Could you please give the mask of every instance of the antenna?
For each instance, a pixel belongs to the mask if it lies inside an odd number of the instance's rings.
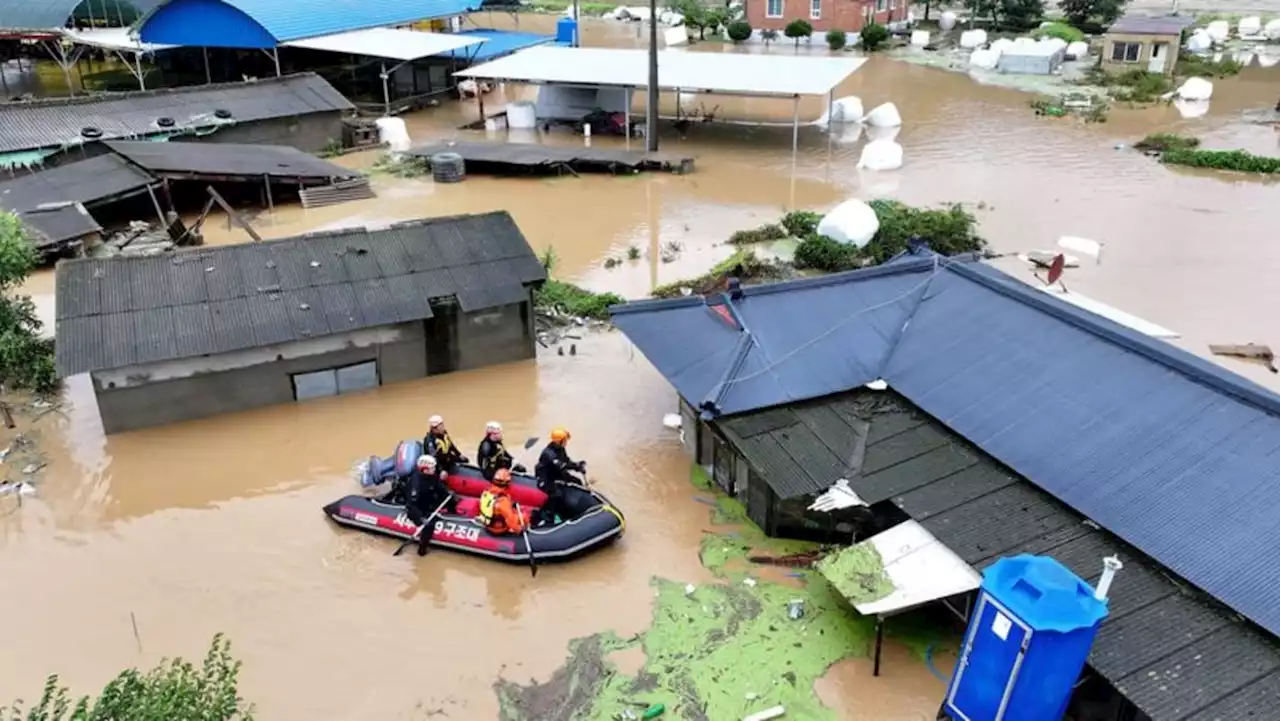
[[[1063,273],[1066,265],[1065,255],[1061,253],[1057,253],[1053,258],[1047,270],[1046,277],[1042,278],[1039,273],[1033,271],[1033,275],[1047,287],[1050,287],[1056,284],[1060,286],[1064,292],[1069,292],[1062,280]]]

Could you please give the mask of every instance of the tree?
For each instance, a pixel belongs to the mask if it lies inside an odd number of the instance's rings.
[[[889,38],[889,30],[884,26],[873,22],[864,26],[859,35],[859,41],[863,50],[870,52],[875,50]]]
[[[747,40],[751,37],[753,30],[751,26],[744,20],[736,20],[728,24],[727,31],[729,37],[735,44],[743,42]]]
[[[1045,0],[1000,0],[999,5],[996,9],[999,15],[998,19],[1001,25],[1025,29],[1037,27],[1044,17],[1045,9]]]
[[[57,383],[53,341],[40,337],[41,323],[36,314],[35,306],[29,296],[15,294],[15,290],[23,283],[37,262],[37,254],[20,219],[12,213],[0,212],[0,383],[19,388],[30,388],[40,392],[47,392],[55,388]]]
[[[675,0],[669,7],[669,9],[683,16],[685,26],[698,32],[699,40],[705,39],[705,32],[708,28],[706,8],[695,0]]]
[[[794,40],[796,49],[798,49],[799,40],[803,38],[807,38],[811,36],[813,32],[812,25],[807,21],[802,19],[798,19],[792,21],[785,26],[784,31],[785,36]]]
[[[1059,7],[1070,23],[1078,27],[1094,19],[1104,24],[1108,24],[1119,18],[1129,0],[1060,0]]]
[[[778,32],[774,29],[765,29],[761,31],[761,39],[767,47],[771,43],[778,39]]]
[[[180,659],[163,661],[145,674],[133,668],[125,671],[109,682],[97,698],[83,697],[73,704],[68,689],[60,685],[57,675],[48,678],[39,701],[23,713],[20,700],[11,707],[0,707],[0,717],[6,721],[96,721],[100,719],[119,721],[252,721],[252,709],[238,695],[238,676],[241,664],[230,655],[230,644],[220,635],[215,637],[201,668]]]
[[[706,9],[703,13],[705,28],[714,33],[718,32],[720,28],[726,26],[729,21],[729,13],[727,8],[719,7]]]
[[[836,51],[843,49],[847,43],[847,35],[843,30],[833,29],[826,33],[825,39],[830,49]]]

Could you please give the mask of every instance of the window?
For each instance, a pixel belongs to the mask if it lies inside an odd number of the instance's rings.
[[[373,388],[379,385],[376,360],[368,362],[314,372],[295,374],[291,377],[296,401],[331,396]]]
[[[888,0],[876,0],[876,11],[877,13],[886,11],[888,8]]]
[[[1135,43],[1113,42],[1112,47],[1112,60],[1116,62],[1138,62],[1141,50],[1141,43]]]
[[[810,19],[821,19],[821,0],[810,0]]]
[[[766,0],[766,17],[775,18],[781,18],[783,15],[783,0]]]

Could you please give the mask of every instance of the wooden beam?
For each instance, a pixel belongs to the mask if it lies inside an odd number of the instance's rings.
[[[256,242],[262,242],[262,238],[252,228],[249,223],[242,218],[222,197],[212,186],[207,186],[207,191],[211,198],[215,202],[227,213],[230,220],[241,227]]]

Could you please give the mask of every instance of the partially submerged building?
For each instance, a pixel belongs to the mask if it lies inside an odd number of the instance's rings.
[[[838,275],[749,288],[733,286],[724,294],[628,304],[614,309],[614,321],[679,392],[686,447],[723,490],[744,499],[750,517],[770,534],[861,540],[887,526],[912,525],[970,568],[981,570],[1003,555],[1049,554],[1092,583],[1102,574],[1102,557],[1116,554],[1126,565],[1111,590],[1110,606],[1071,712],[1076,721],[1209,721],[1215,719],[1280,719],[1280,560],[1273,541],[1280,517],[1280,398],[1217,366],[968,259],[940,260],[925,251],[877,267]],[[950,607],[963,619],[976,574],[967,587],[936,588],[936,572],[868,613],[881,616],[948,595]],[[811,502],[841,478],[870,508],[834,518],[810,510]]]
[[[1126,15],[1109,27],[1104,37],[1104,47],[1101,57],[1101,67],[1109,71],[1122,72],[1137,70],[1168,75],[1174,72],[1182,44],[1181,33],[1194,23],[1194,18],[1187,16],[1152,17],[1137,15]]]
[[[354,392],[407,379],[535,357],[531,291],[545,280],[545,270],[510,216],[503,211],[486,214],[410,221],[379,230],[350,229],[251,244],[184,250],[162,257],[71,260],[57,265],[57,364],[60,377],[90,373],[105,431],[111,433],[291,401]]]
[[[90,96],[47,99],[0,104],[0,170],[51,164],[104,153],[100,140],[145,139],[286,145],[308,152],[320,152],[343,138],[342,118],[354,107],[324,79],[310,72],[295,75],[251,81]]]

